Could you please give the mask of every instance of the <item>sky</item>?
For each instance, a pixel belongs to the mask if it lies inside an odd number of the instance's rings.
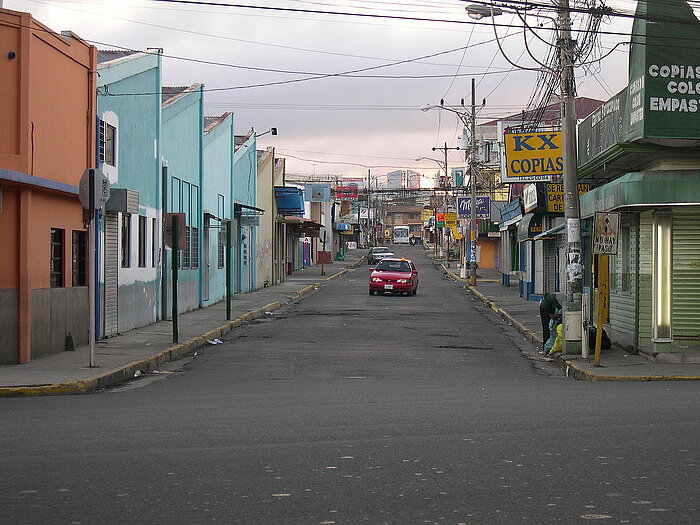
[[[163,48],[163,84],[172,86],[204,83],[206,115],[233,112],[237,135],[253,129],[259,134],[277,127],[278,135],[267,134],[258,138],[258,148],[274,146],[278,155],[287,158],[287,172],[295,175],[372,177],[377,179],[396,168],[435,174],[444,155],[432,147],[458,147],[463,124],[455,113],[437,109],[421,112],[420,107],[441,102],[459,111],[462,98],[469,109],[472,77],[475,81],[479,123],[525,110],[536,87],[538,60],[544,62],[552,49],[552,9],[530,10],[525,19],[530,29],[523,30],[523,21],[513,12],[475,22],[464,9],[470,3],[458,0],[237,0],[224,7],[225,0],[186,3],[160,0],[0,0],[5,8],[32,13],[35,18],[55,31],[70,30],[101,49]],[[590,63],[576,69],[578,95],[606,100],[626,86],[628,46],[631,19],[614,17],[603,20]],[[634,13],[636,1],[612,0],[608,5],[626,13]],[[448,164],[463,164],[463,153],[450,150]],[[588,22],[589,16],[574,15],[574,29]],[[256,9],[251,6],[296,10]],[[546,6],[552,0],[534,0]],[[328,15],[309,11],[335,12]]]

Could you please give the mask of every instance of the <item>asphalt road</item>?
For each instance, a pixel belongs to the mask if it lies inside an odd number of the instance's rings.
[[[518,349],[527,343],[501,319],[468,296],[459,285],[442,277],[419,247],[401,247],[396,253],[412,257],[421,271],[417,296],[368,296],[366,265],[269,317],[237,330],[223,345],[207,347],[168,374],[140,379],[122,387],[90,396],[1,399],[0,520],[1,524],[206,523],[272,524],[573,523],[601,520],[612,523],[696,523],[700,521],[699,473],[700,397],[697,383],[583,383],[564,378],[553,366],[524,359]]]

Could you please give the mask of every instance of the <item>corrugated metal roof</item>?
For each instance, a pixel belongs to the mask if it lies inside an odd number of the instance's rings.
[[[128,50],[97,50],[97,63],[100,64],[114,60],[126,57],[140,53],[140,51]]]

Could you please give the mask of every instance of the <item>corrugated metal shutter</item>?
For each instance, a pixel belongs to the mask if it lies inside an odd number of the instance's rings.
[[[673,336],[696,337],[700,338],[700,293],[700,214],[682,213],[674,213],[673,225]]]
[[[105,275],[104,292],[105,296],[104,303],[104,334],[107,336],[118,334],[118,271],[120,263],[119,254],[119,215],[116,213],[107,213],[105,216]]]

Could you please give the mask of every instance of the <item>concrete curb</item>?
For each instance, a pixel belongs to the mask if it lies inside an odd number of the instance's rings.
[[[597,374],[580,368],[575,361],[567,360],[561,357],[556,360],[565,371],[568,377],[584,381],[642,381],[646,382],[653,381],[695,381],[700,380],[700,376],[664,375],[625,376],[617,375],[609,375]]]
[[[238,316],[234,319],[204,333],[183,342],[174,344],[146,359],[138,360],[89,378],[67,382],[48,384],[5,387],[0,387],[0,398],[50,396],[84,394],[91,393],[132,380],[137,372],[146,373],[153,372],[165,363],[175,360],[205,345],[211,340],[222,337],[245,323],[262,317],[267,313],[281,308],[286,303],[275,301],[261,307]],[[322,282],[316,282],[299,290],[289,297],[290,302],[298,300],[313,291],[322,287]],[[325,279],[329,281],[346,275],[351,268],[356,268],[364,258],[364,256],[350,266]]]
[[[581,368],[576,361],[568,359],[560,354],[552,356],[553,361],[565,372],[566,376],[578,380],[587,381],[681,381],[700,380],[700,376],[664,375],[628,376],[599,374]],[[510,323],[525,337],[537,346],[541,346],[543,341],[533,332],[511,316],[508,312],[500,308],[486,296],[473,287],[466,284],[465,288],[484,303],[492,310]],[[459,282],[467,281],[460,278],[441,263],[442,270],[453,279]]]

